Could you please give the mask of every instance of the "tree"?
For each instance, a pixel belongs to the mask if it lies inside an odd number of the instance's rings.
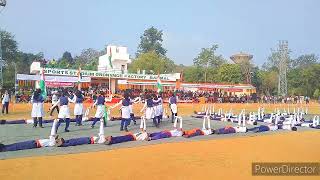
[[[241,67],[237,64],[222,64],[218,69],[218,74],[220,82],[237,83],[242,83],[244,78],[241,71]]]
[[[140,43],[136,54],[137,58],[141,53],[146,53],[151,51],[155,51],[156,53],[156,54],[164,56],[166,55],[167,50],[163,48],[161,43],[163,42],[162,36],[163,34],[162,30],[159,30],[155,28],[152,26],[152,27],[145,30],[143,35],[141,36],[140,37]]]
[[[1,30],[0,33],[1,39],[2,57],[5,61],[7,63],[14,62],[18,59],[16,59],[18,52],[18,44],[15,40],[13,35],[10,32],[4,31]]]
[[[292,61],[292,67],[295,68],[304,68],[308,67],[317,63],[319,59],[319,57],[314,54],[304,54],[306,55],[302,55]]]
[[[216,43],[209,48],[202,48],[201,51],[197,57],[193,60],[194,64],[195,65],[204,68],[205,73],[204,76],[204,80],[206,83],[208,78],[207,76],[209,68],[217,68],[226,62],[221,55],[216,57],[215,52],[217,50],[218,46]]]
[[[70,52],[66,51],[67,52],[64,52],[62,57],[61,60],[62,62],[63,60],[67,62],[65,63],[68,63],[70,65],[72,65],[74,62],[74,60]]]
[[[202,79],[203,81],[203,68],[198,66],[189,66],[190,67],[186,67],[184,70],[183,76],[183,80],[186,82],[201,82]]]
[[[78,56],[77,56],[74,58],[75,60],[76,61],[83,65],[95,60],[98,59],[101,54],[100,52],[91,48],[86,49],[82,50],[81,54]]]
[[[318,89],[316,89],[313,94],[313,96],[316,100],[317,99],[320,97],[320,90]]]
[[[173,61],[156,53],[155,51],[151,51],[149,52],[140,54],[135,60],[133,60],[131,66],[130,64],[129,72],[137,72],[138,69],[143,70],[149,70],[150,73],[170,73],[174,71],[175,65]]]
[[[270,96],[268,95],[272,95],[276,94],[278,82],[278,73],[275,71],[262,71],[260,72],[261,80],[261,90],[263,93],[264,94]]]

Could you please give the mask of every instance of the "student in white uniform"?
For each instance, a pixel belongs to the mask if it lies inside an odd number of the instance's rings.
[[[169,106],[171,110],[172,114],[172,124],[174,121],[175,116],[177,116],[178,109],[177,105],[178,99],[175,94],[176,93],[172,93],[171,97],[169,99]]]
[[[81,126],[82,124],[82,118],[84,109],[83,108],[83,102],[84,98],[81,92],[82,91],[77,90],[74,95],[73,98],[73,102],[75,102],[74,110],[74,114],[76,121],[76,126]]]
[[[158,96],[155,95],[154,97],[153,104],[154,102],[155,117],[154,117],[156,120],[158,125],[159,125],[162,119],[163,113],[162,103],[162,99],[160,95]]]
[[[66,125],[65,128],[65,132],[69,132],[70,118],[70,113],[69,102],[74,103],[74,101],[67,96],[69,95],[67,91],[63,91],[61,96],[57,102],[48,110],[50,110],[56,106],[60,105],[60,110],[58,115],[59,121],[57,125],[57,131],[62,121],[65,121]]]
[[[36,90],[31,98],[32,108],[31,117],[32,115],[33,121],[33,127],[37,127],[39,121],[39,127],[43,128],[42,122],[42,118],[44,114],[44,108],[43,101],[44,103],[44,98],[41,94],[41,89],[36,89]]]
[[[144,112],[144,116],[146,120],[150,120],[152,119],[155,126],[158,127],[158,123],[157,122],[154,118],[155,114],[154,105],[153,99],[152,99],[151,95],[147,94],[145,99],[145,103],[143,107],[140,112]],[[141,127],[143,123],[142,119],[141,118],[141,123],[140,127]]]
[[[110,107],[112,108],[109,109],[112,109],[119,106],[120,105],[122,105],[120,109],[121,111],[121,118],[122,116],[120,131],[126,130],[124,131],[128,132],[128,130],[127,128],[130,123],[131,118],[132,106],[130,109],[130,104],[135,103],[136,103],[136,99],[134,100],[130,99],[129,93],[127,92],[125,92],[124,95],[124,99],[123,99],[118,103]]]
[[[110,94],[109,98],[105,97],[104,94],[106,94],[102,91],[100,91],[100,95],[98,96],[96,100],[92,106],[93,107],[95,107],[96,105],[97,109],[95,115],[95,117],[93,122],[91,126],[93,129],[96,122],[97,122],[102,118],[104,117],[105,112],[106,108],[105,106],[105,102],[111,102],[112,100],[112,95]]]
[[[130,110],[130,119],[129,126],[131,121],[131,119],[134,123],[134,125],[136,125],[136,121],[134,113],[133,108],[134,99],[132,95],[130,98],[130,102],[129,106]]]

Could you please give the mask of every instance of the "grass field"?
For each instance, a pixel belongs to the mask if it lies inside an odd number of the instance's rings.
[[[85,152],[74,154],[51,155],[19,158],[13,159],[0,160],[0,180],[27,179],[56,179],[60,180],[69,179],[117,179],[121,180],[126,179],[137,179],[141,180],[148,179],[172,179],[176,180],[185,179],[260,179],[319,179],[319,177],[255,177],[251,176],[251,162],[320,162],[320,158],[318,150],[320,146],[320,132],[316,130],[291,132],[284,131],[259,135],[237,136],[227,136],[226,138],[210,139],[199,138],[191,141],[161,141],[159,145],[146,142],[142,145],[131,147],[122,147],[94,152]],[[258,106],[263,106],[267,111],[271,111],[275,108],[287,108],[287,105],[234,104],[215,104],[216,109],[221,107],[225,110],[232,108],[235,113],[244,108],[248,111],[257,111]],[[16,104],[13,111],[7,116],[2,116],[1,119],[26,119],[30,118],[30,111],[31,105],[21,104]],[[186,116],[191,114],[195,110],[200,110],[203,105],[195,104],[179,104],[179,114]],[[320,114],[320,109],[318,104],[311,104],[307,106],[310,114]],[[202,123],[190,124],[191,121],[186,123],[190,126],[198,126]],[[141,104],[135,108],[136,113],[141,108]],[[300,105],[290,105],[290,108],[296,107],[300,107]],[[112,115],[118,116],[116,109]],[[44,131],[49,131],[46,127]]]

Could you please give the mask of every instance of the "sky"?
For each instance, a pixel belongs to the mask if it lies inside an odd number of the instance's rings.
[[[78,55],[83,49],[90,48],[101,50],[108,44],[127,46],[131,56],[134,56],[144,30],[153,26],[163,31],[163,45],[168,51],[166,55],[178,64],[192,65],[194,59],[203,48],[209,47],[213,44],[218,44],[217,54],[221,54],[228,59],[231,55],[241,51],[252,54],[254,63],[261,65],[265,62],[272,49],[276,49],[279,40],[288,40],[292,58],[296,57],[302,54],[313,53],[319,56],[320,48],[320,9],[320,1],[316,0],[156,0],[50,0],[7,0],[7,5],[4,9],[0,9],[0,28],[14,34],[21,51],[34,53],[43,52],[47,59],[60,58],[64,51],[70,51],[73,56]]]

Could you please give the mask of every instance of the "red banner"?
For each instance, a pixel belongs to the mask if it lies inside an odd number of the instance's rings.
[[[227,89],[228,92],[243,92],[243,89],[231,88]]]
[[[61,86],[66,87],[72,87],[75,85],[71,82],[46,82],[46,86],[49,87],[63,87]]]

